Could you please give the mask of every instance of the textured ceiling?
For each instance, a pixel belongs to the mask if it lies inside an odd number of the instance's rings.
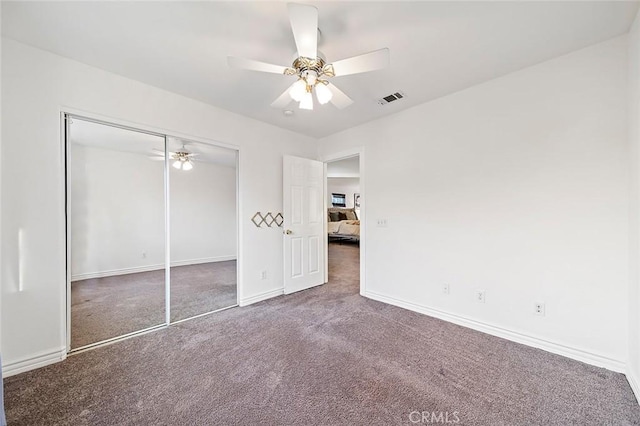
[[[321,36],[320,49],[330,62],[385,47],[391,49],[391,66],[385,70],[333,79],[334,83],[356,102],[341,112],[332,105],[316,106],[315,111],[300,111],[293,103],[294,116],[288,117],[268,105],[293,82],[292,77],[229,69],[225,61],[228,55],[250,58],[288,66],[296,52],[285,2],[2,2],[2,33],[6,37],[253,118],[317,138],[411,107],[627,32],[638,8],[638,2],[319,2],[310,3],[318,7]],[[399,90],[405,93],[406,99],[384,106],[379,106],[375,100]]]

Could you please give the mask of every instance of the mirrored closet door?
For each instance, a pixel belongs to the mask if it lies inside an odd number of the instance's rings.
[[[165,137],[97,123],[70,116],[67,120],[67,183],[69,243],[71,350],[163,324],[165,323],[165,175],[163,155],[150,155],[154,153],[164,154]]]
[[[71,351],[237,305],[237,151],[213,145],[142,131],[71,115],[65,115],[67,187],[68,301]]]
[[[237,304],[237,231],[236,151],[207,144],[169,138],[167,140],[170,159],[170,248],[171,266],[170,279],[171,323]]]

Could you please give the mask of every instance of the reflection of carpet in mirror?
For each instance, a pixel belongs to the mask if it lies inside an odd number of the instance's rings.
[[[146,272],[77,281],[71,284],[71,349],[79,347],[164,323],[165,311],[165,303],[164,270]],[[236,304],[236,261],[224,261],[185,266],[173,267],[171,273],[172,322],[174,321]]]
[[[236,261],[226,261],[176,267],[171,267],[171,321],[176,321],[221,308],[237,305],[237,292]]]

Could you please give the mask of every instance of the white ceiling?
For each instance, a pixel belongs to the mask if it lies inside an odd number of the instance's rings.
[[[102,124],[87,121],[74,117],[70,126],[69,139],[71,144],[131,153],[144,156],[148,158],[157,158],[163,155],[164,149],[164,137]],[[184,146],[187,151],[199,154],[195,157],[196,161],[236,168],[236,150],[171,137],[167,137],[168,151],[175,152]]]
[[[330,62],[385,47],[391,49],[391,66],[385,70],[333,79],[334,83],[356,102],[341,112],[332,105],[316,106],[315,111],[300,111],[293,103],[294,116],[288,117],[268,105],[293,82],[294,77],[229,69],[225,61],[228,55],[250,58],[282,65],[290,65],[295,49],[285,2],[51,2],[2,2],[2,34],[7,37],[134,79],[250,117],[314,137],[321,137],[425,102],[627,32],[638,8],[638,2],[593,1],[581,2],[505,2],[310,2],[319,8],[319,24],[322,35],[320,48]],[[406,99],[384,106],[377,105],[376,100],[399,90],[405,93]]]

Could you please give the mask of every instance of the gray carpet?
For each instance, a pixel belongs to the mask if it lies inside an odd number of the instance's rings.
[[[163,330],[69,357],[66,361],[5,380],[7,416],[10,425],[376,425],[409,424],[411,412],[434,413],[466,425],[625,425],[640,424],[640,409],[624,376],[358,296],[357,245],[330,245],[330,284],[242,308],[232,309],[179,324]]]
[[[71,286],[71,347],[75,348],[165,323],[165,274],[164,270],[153,271],[78,281],[73,282]],[[214,310],[236,305],[236,261],[226,261],[176,267],[171,268],[171,320],[176,321]]]

